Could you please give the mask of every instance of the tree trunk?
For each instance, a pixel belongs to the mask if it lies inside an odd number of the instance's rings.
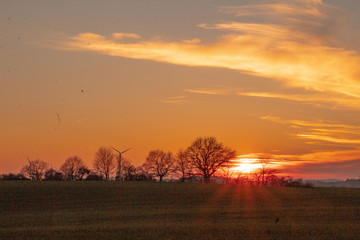
[[[183,182],[185,182],[185,172],[182,172],[182,177],[180,181]]]
[[[161,175],[162,176],[158,176],[160,177],[159,181],[162,182],[162,180],[163,176]]]
[[[204,181],[205,183],[209,183],[210,181],[210,176],[206,175],[204,175]]]

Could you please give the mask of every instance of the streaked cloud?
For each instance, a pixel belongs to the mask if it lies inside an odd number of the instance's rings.
[[[160,102],[164,103],[179,104],[184,103],[188,101],[186,98],[186,96],[174,96],[176,97],[171,97],[161,100]]]
[[[88,117],[84,117],[86,118],[79,119],[75,122],[79,123],[83,122],[89,119],[88,118]]]
[[[128,38],[129,39],[136,39],[140,38],[140,36],[136,34],[132,33],[113,33],[112,36],[113,39],[117,39],[119,40]]]
[[[286,174],[295,177],[311,179],[319,179],[334,178],[334,176],[338,176],[336,178],[344,179],[349,178],[349,174],[351,176],[357,177],[358,175],[357,169],[359,169],[360,165],[360,159],[353,159],[351,160],[347,160],[335,162],[324,162],[302,163],[297,164],[299,165],[287,166],[285,170]]]
[[[271,158],[275,164],[275,162],[281,165],[286,166],[296,165],[300,163],[307,163],[309,164],[314,163],[335,162],[333,163],[344,161],[350,161],[358,158],[359,150],[339,150],[337,151],[322,151],[303,154],[295,154],[291,155],[287,154],[270,154]]]
[[[266,115],[268,116],[261,116],[260,118],[262,119],[271,121],[283,124],[295,125],[309,127],[317,127],[330,128],[334,128],[347,129],[358,132],[360,130],[360,126],[342,124],[338,123],[333,123],[321,121],[312,121],[296,120],[292,120],[282,119],[278,117],[270,115]]]
[[[62,44],[62,48],[74,50],[92,51],[107,55],[139,59],[144,59],[175,64],[198,67],[202,66],[226,68],[242,71],[252,75],[275,79],[284,83],[289,87],[298,87],[324,93],[320,100],[327,101],[332,94],[336,94],[336,100],[342,105],[359,108],[360,104],[360,71],[358,67],[360,63],[360,56],[358,52],[336,46],[328,31],[330,27],[336,27],[336,21],[342,21],[343,17],[339,10],[322,2],[323,1],[289,1],[285,4],[278,3],[229,7],[223,7],[220,11],[240,17],[244,15],[252,15],[270,17],[274,20],[268,23],[247,23],[239,21],[226,22],[214,24],[199,24],[203,28],[223,31],[217,42],[206,44],[202,44],[200,39],[183,40],[176,42],[169,42],[161,40],[139,40],[140,36],[133,33],[115,33],[108,37],[93,33],[80,33]],[[260,97],[270,97],[288,99],[299,101],[318,101],[310,96],[293,96],[264,94]],[[130,42],[131,38],[137,42]]]
[[[212,95],[224,95],[228,94],[231,90],[229,89],[219,88],[217,89],[186,89],[185,92],[201,94]]]
[[[302,2],[303,6],[299,5],[291,4],[282,4],[278,3],[268,4],[256,4],[244,6],[230,7],[221,7],[221,11],[225,13],[232,14],[238,17],[247,16],[255,16],[262,13],[267,12],[267,15],[282,16],[312,16],[325,18],[324,14],[320,12],[317,8],[309,4],[304,6],[304,1]]]
[[[201,40],[197,38],[193,38],[195,39],[187,40],[183,40],[184,43],[189,44],[197,44],[201,42]]]
[[[345,150],[341,151],[325,151],[303,154],[266,154],[269,161],[269,165],[268,167],[276,169],[280,171],[279,175],[290,175],[294,177],[309,178],[327,178],[332,176],[336,173],[335,175],[342,175],[343,178],[348,177],[348,172],[355,173],[360,165],[359,150]],[[259,156],[265,155],[262,153],[253,153],[240,156],[233,162],[235,166],[242,163],[246,164],[249,162],[255,166],[260,168],[260,164]],[[345,174],[338,174],[341,170]]]
[[[352,149],[358,149],[360,155],[360,150],[359,146],[360,142],[360,127],[355,125],[348,125],[339,123],[335,123],[323,121],[315,121],[291,120],[282,119],[278,117],[270,116],[263,116],[259,118],[266,120],[286,125],[294,129],[290,134],[297,138],[304,139],[310,139],[314,141],[308,142],[304,142],[305,144],[314,145],[319,144],[319,142],[324,144],[328,142],[335,144],[332,149],[336,150],[346,146]]]
[[[271,98],[285,100],[290,101],[294,101],[307,103],[319,106],[334,108],[340,107],[344,108],[344,107],[357,109],[360,105],[360,99],[342,95],[341,94],[331,93],[331,94],[324,92],[319,92],[313,91],[312,93],[306,94],[277,93],[269,92],[247,92],[241,91],[236,94],[242,96],[256,97],[265,98]]]
[[[316,135],[306,134],[298,134],[297,136],[304,138],[312,139],[317,140],[332,142],[337,143],[354,144],[360,144],[360,140],[348,139],[344,139],[327,136]]]
[[[274,98],[287,100],[296,101],[304,101],[304,96],[302,95],[296,95],[284,94],[280,94],[268,92],[238,92],[237,95],[242,96],[258,97],[267,98]],[[318,98],[311,96],[307,98],[306,97],[306,101],[318,101],[323,98]]]
[[[356,128],[352,129],[354,130],[348,129],[328,129],[314,128],[313,130],[317,132],[335,133],[339,133],[354,134],[360,134],[360,131]]]

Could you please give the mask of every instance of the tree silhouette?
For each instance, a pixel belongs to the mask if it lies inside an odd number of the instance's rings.
[[[55,169],[51,168],[47,170],[44,175],[44,180],[49,181],[59,181],[64,179],[64,177],[62,173],[63,172],[56,171]]]
[[[31,179],[27,178],[22,174],[19,174],[9,173],[7,174],[3,174],[0,176],[0,180],[5,181],[23,180],[29,180]]]
[[[61,171],[64,175],[67,180],[81,180],[84,176],[84,175],[89,173],[90,172],[85,165],[82,159],[79,157],[75,155],[66,159],[64,163],[60,168]]]
[[[42,179],[44,175],[47,168],[48,168],[48,164],[41,160],[37,159],[35,160],[29,160],[29,164],[26,165],[22,168],[21,173],[26,176],[32,180],[38,181]]]
[[[229,163],[231,159],[236,158],[236,151],[231,149],[228,147],[224,147],[222,143],[217,142],[216,137],[199,137],[193,141],[193,142],[186,150],[190,164],[194,167],[198,169],[203,177],[204,181],[208,183],[213,175],[222,167]]]
[[[104,176],[105,176],[105,180],[109,180],[111,175],[114,171],[116,167],[115,162],[115,157],[112,151],[112,149],[104,147],[100,147],[96,153],[95,152],[94,163],[94,167],[97,172]]]
[[[221,178],[223,179],[224,183],[228,183],[232,181],[233,179],[234,181],[234,178],[236,171],[234,170],[232,165],[226,165],[224,166],[219,170]]]
[[[85,179],[85,180],[90,181],[94,181],[103,180],[103,176],[101,175],[96,174],[98,173],[92,173],[90,172]]]
[[[266,154],[263,154],[258,157],[261,166],[257,171],[253,172],[253,176],[255,181],[257,184],[258,185],[266,186],[272,179],[276,177],[276,173],[280,172],[279,171],[270,167],[271,165],[271,156],[270,156]]]
[[[189,162],[186,150],[180,149],[177,154],[175,161],[176,169],[180,176],[180,180],[181,182],[185,182],[186,179],[191,179],[191,178],[193,175],[192,170],[193,172],[193,168]]]
[[[121,177],[126,181],[135,181],[137,173],[136,172],[136,168],[130,161],[125,158],[122,159],[121,170]],[[119,177],[117,174],[117,178]]]
[[[78,172],[78,178],[76,179],[80,180],[83,180],[85,177],[86,176],[90,174],[91,172],[89,168],[88,169],[85,165],[81,167],[80,168]]]
[[[144,165],[142,166],[140,166],[136,168],[136,174],[135,181],[154,181],[154,178],[152,174],[147,171],[144,167]]]
[[[159,181],[162,182],[163,177],[164,177],[173,172],[176,170],[175,166],[175,162],[171,152],[165,152],[161,150],[152,150],[154,151],[150,151],[148,155],[144,164],[144,168],[150,173],[155,175],[155,176],[159,177]]]

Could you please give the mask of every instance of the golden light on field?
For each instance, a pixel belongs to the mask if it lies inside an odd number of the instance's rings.
[[[250,173],[260,168],[261,166],[258,159],[249,157],[249,155],[242,155],[244,156],[239,156],[239,158],[233,161],[233,165],[232,170],[243,173]]]

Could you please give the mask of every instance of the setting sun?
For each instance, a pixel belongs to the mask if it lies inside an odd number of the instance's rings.
[[[234,160],[233,164],[234,166],[232,169],[237,172],[246,173],[250,173],[261,167],[261,164],[259,163],[257,158],[249,157],[249,155],[242,155],[244,156],[239,156],[239,158],[235,160]]]

